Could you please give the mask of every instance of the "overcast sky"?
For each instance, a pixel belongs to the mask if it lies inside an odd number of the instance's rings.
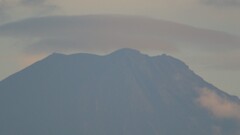
[[[83,52],[105,54],[120,48],[127,47],[134,48],[151,55],[166,53],[182,60],[207,81],[213,84],[224,91],[240,96],[239,84],[240,76],[240,0],[146,0],[92,0],[90,1],[76,0],[0,0],[0,80],[20,70],[34,62],[54,52],[70,53]]]

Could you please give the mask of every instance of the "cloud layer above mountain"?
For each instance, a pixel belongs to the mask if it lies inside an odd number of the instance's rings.
[[[240,63],[235,60],[240,58],[239,52],[240,48],[240,39],[238,36],[218,31],[193,27],[188,25],[138,16],[112,15],[86,15],[82,16],[55,16],[32,18],[5,24],[0,26],[0,37],[14,39],[18,45],[24,47],[23,51],[27,54],[34,55],[48,54],[54,52],[63,52],[65,53],[80,52],[108,53],[119,48],[133,48],[144,51],[161,52],[173,54],[178,54],[182,55],[191,53],[200,59],[196,61],[202,61],[205,66],[216,69],[221,69],[238,70],[240,67]]]
[[[49,17],[33,18],[10,23],[0,26],[0,37],[10,37],[19,39],[23,38],[27,38],[32,41],[25,50],[29,53],[40,53],[56,51],[80,50],[87,51],[103,50],[110,51],[120,48],[128,47],[132,48],[149,50],[160,50],[168,52],[176,51],[180,51],[180,48],[186,47],[208,51],[225,51],[239,49],[240,40],[239,37],[222,32],[197,28],[182,24],[148,18],[133,16],[109,15],[91,15],[87,16],[53,16]]]
[[[16,20],[19,18],[26,18],[34,16],[40,16],[44,15],[49,14],[58,8],[57,7],[57,6],[53,4],[49,3],[49,1],[47,0],[0,0],[0,24],[3,23],[11,21]]]
[[[227,6],[230,7],[228,6],[235,7],[239,7],[240,5],[240,0],[200,0],[205,4],[210,5],[221,6],[222,7]]]

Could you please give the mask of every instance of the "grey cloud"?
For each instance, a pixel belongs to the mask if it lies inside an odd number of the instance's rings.
[[[45,0],[21,0],[21,3],[25,5],[42,5],[47,1]]]
[[[33,44],[29,45],[26,51],[33,53],[38,53],[46,51],[49,52],[59,50],[82,50],[86,51],[101,50],[114,50],[119,48],[128,47],[146,50],[157,50],[171,52],[179,51],[179,48],[185,47],[207,51],[224,51],[240,49],[240,42],[239,37],[222,32],[211,30],[197,28],[185,25],[166,21],[134,16],[110,15],[87,15],[85,16],[55,16],[36,18],[32,18],[20,21],[10,23],[0,26],[0,36],[4,37],[5,36],[16,38],[26,38],[39,39]]]
[[[228,6],[233,7],[238,6],[236,7],[240,6],[240,0],[201,0],[204,4],[209,5],[217,6],[224,7],[230,7]]]
[[[8,21],[9,16],[10,17],[8,13],[7,12],[8,7],[9,8],[6,1],[4,0],[0,0],[0,21],[1,19],[0,23],[4,23],[7,19]]]
[[[56,5],[50,4],[49,3],[47,0],[20,0],[20,4],[24,6],[26,6],[36,8],[36,7],[39,8],[40,12],[43,13],[49,13],[53,11],[58,9],[58,7]]]
[[[24,18],[26,18],[34,16],[40,16],[49,14],[58,9],[58,8],[56,5],[50,4],[48,0],[0,0],[0,24],[1,24],[12,21],[12,20],[16,20]]]

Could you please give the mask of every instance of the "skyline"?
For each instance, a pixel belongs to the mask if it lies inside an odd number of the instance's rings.
[[[229,93],[240,96],[238,79],[240,81],[240,64],[237,60],[240,59],[240,43],[239,39],[240,35],[240,15],[240,0],[231,0],[227,2],[220,0],[196,0],[172,1],[162,0],[158,1],[152,0],[148,1],[144,0],[137,1],[135,0],[125,1],[111,0],[93,1],[89,2],[85,1],[76,1],[72,0],[68,1],[58,0],[1,0],[0,3],[0,62],[1,66],[0,79],[1,80],[34,62],[41,59],[54,52],[67,53],[87,52],[89,53],[104,54],[109,53],[117,49],[126,47],[138,49],[151,55],[158,55],[166,53],[182,60],[188,64],[192,70],[221,89]],[[108,23],[111,25],[105,26],[108,30],[104,31],[106,37],[101,37],[97,43],[101,40],[106,39],[110,39],[106,36],[112,36],[119,37],[118,32],[112,35],[113,31],[122,30],[123,26],[131,28],[129,23],[138,24],[131,32],[135,34],[140,33],[135,39],[141,39],[146,38],[146,40],[139,40],[142,42],[136,42],[130,39],[125,43],[133,43],[129,46],[128,44],[114,44],[111,46],[110,42],[103,42],[100,46],[93,44],[89,47],[90,40],[83,45],[76,35],[83,34],[80,28],[84,27],[78,24],[86,15],[97,15],[97,19],[101,24],[101,17],[108,19],[108,16],[118,16],[125,15],[117,21],[127,25]],[[163,34],[151,27],[150,27],[153,22],[155,27],[164,26],[175,29],[169,35],[165,30]],[[161,40],[157,38],[152,38],[151,35],[171,36],[167,39]],[[136,29],[140,29],[143,23],[147,23],[146,29],[142,33]],[[129,33],[123,30],[124,35],[122,39],[127,39]],[[88,33],[92,30],[101,28],[96,26],[94,29],[87,27]],[[149,41],[153,43],[150,45],[145,45]],[[120,28],[110,28],[112,27],[117,25]],[[95,37],[101,35],[98,32]],[[64,32],[70,35],[61,34]],[[65,29],[62,28],[67,25]],[[87,38],[82,36],[83,39]],[[180,35],[186,35],[185,37]],[[58,40],[64,38],[64,40]],[[119,43],[120,41],[113,43]]]

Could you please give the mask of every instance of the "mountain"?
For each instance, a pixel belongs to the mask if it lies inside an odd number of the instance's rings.
[[[0,134],[3,135],[239,135],[240,121],[240,101],[238,97],[229,95],[203,80],[203,79],[190,70],[188,66],[181,61],[165,54],[151,57],[133,49],[124,48],[104,56],[83,53],[77,54],[67,55],[55,53],[17,73],[0,82]]]

